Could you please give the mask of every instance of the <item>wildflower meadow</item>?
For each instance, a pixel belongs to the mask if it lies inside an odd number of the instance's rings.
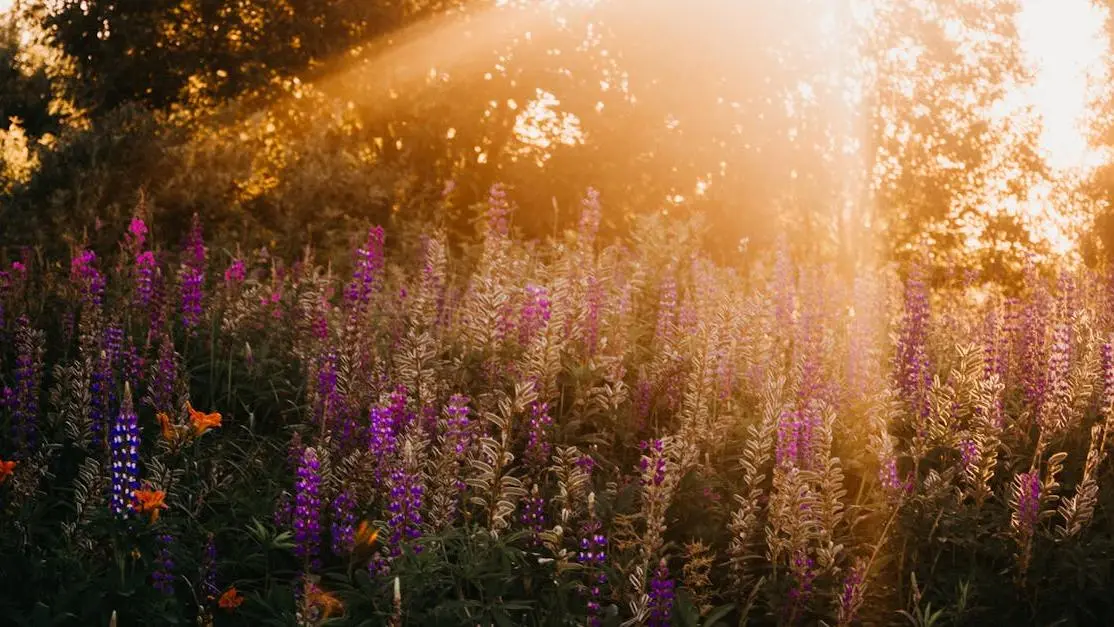
[[[744,269],[705,256],[690,222],[651,215],[616,239],[598,238],[603,198],[588,190],[577,226],[543,241],[515,235],[516,208],[499,185],[493,187],[476,236],[460,240],[432,226],[420,236],[369,225],[348,257],[306,251],[297,258],[217,247],[197,215],[187,233],[164,232],[142,204],[111,249],[74,248],[69,258],[48,258],[29,249],[0,273],[0,623],[16,625],[950,625],[1100,625],[1114,622],[1114,482],[1108,455],[1114,428],[1114,274],[1031,267],[1016,290],[966,280],[938,288],[918,261],[857,271],[793,258],[784,244]]]

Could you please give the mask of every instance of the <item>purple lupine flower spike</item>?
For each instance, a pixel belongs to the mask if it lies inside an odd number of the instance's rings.
[[[904,311],[895,355],[898,384],[904,398],[908,399],[916,414],[923,418],[927,416],[929,409],[927,393],[932,377],[932,368],[927,351],[928,328],[930,312],[929,308],[928,289],[921,267],[917,265],[912,268],[905,284]]]
[[[136,279],[135,294],[136,304],[143,309],[151,306],[154,300],[155,285],[158,265],[154,254],[150,251],[144,251],[136,258]]]
[[[549,321],[551,304],[545,287],[531,284],[525,288],[526,300],[520,313],[519,328],[519,341],[524,345],[529,344],[534,337],[544,330]]]
[[[839,598],[838,617],[841,625],[846,624],[851,624],[855,617],[863,598],[866,571],[865,564],[860,561],[848,572],[843,581],[842,590]]]
[[[151,377],[151,382],[148,394],[148,400],[156,412],[170,412],[175,402],[175,390],[177,385],[178,369],[178,357],[175,351],[172,338],[167,334],[162,337],[156,362]]]
[[[203,272],[195,268],[187,266],[183,270],[181,280],[181,308],[183,325],[189,330],[195,329],[200,323],[204,312],[203,303],[203,294],[204,276]]]
[[[321,485],[320,464],[316,450],[312,447],[307,447],[303,453],[297,472],[294,519],[293,519],[295,554],[306,562],[307,568],[316,569],[319,565],[319,554],[321,537],[320,514],[321,506],[320,489]]]
[[[1017,498],[1017,517],[1021,532],[1025,534],[1032,534],[1039,520],[1040,510],[1040,503],[1042,487],[1038,471],[1031,471],[1020,476],[1019,484],[1021,488]]]
[[[82,302],[87,305],[100,307],[103,303],[104,291],[106,283],[105,278],[96,267],[96,255],[92,251],[84,250],[71,260],[71,279],[78,288]]]
[[[537,401],[530,404],[529,413],[530,418],[527,437],[528,437],[524,459],[527,465],[537,472],[543,471],[549,462],[551,447],[547,431],[553,421],[549,414],[548,402]]]
[[[395,469],[390,475],[390,501],[388,505],[391,553],[393,558],[401,554],[401,543],[411,542],[421,537],[421,525],[423,521],[420,511],[424,490],[419,476],[401,469]],[[414,551],[420,553],[421,547],[415,544]]]
[[[40,400],[43,372],[43,360],[45,351],[43,333],[32,328],[29,318],[24,315],[17,320],[16,331],[16,353],[15,384],[12,413],[14,436],[21,454],[28,454],[38,441]]]
[[[654,573],[650,584],[649,597],[650,613],[648,623],[649,627],[667,627],[672,624],[672,615],[674,596],[674,582],[670,577],[668,568],[665,560],[661,559]]]
[[[103,351],[94,364],[90,385],[90,397],[89,414],[92,438],[96,442],[103,442],[102,437],[105,432],[111,416],[111,401],[112,371],[110,361]]]
[[[468,405],[469,400],[465,395],[455,394],[449,400],[445,408],[446,416],[446,443],[457,456],[463,455],[467,449],[471,437]]]
[[[198,214],[194,213],[192,217],[191,228],[187,238],[184,254],[184,264],[199,271],[204,272],[206,267],[207,249],[205,244],[201,222]]]
[[[607,581],[606,575],[602,569],[607,560],[607,537],[601,533],[602,525],[592,514],[590,519],[582,528],[575,560],[585,568],[586,572],[587,614],[586,624],[592,627],[599,627],[602,623],[602,614],[600,601],[602,597],[602,587]]]
[[[224,280],[227,288],[235,288],[242,284],[246,279],[246,271],[243,259],[236,258],[231,262],[229,266],[225,271],[224,276]]]
[[[379,226],[375,226],[369,229],[366,243],[356,251],[356,255],[352,279],[345,289],[345,301],[352,310],[354,315],[360,315],[365,312],[372,295],[378,291],[382,285],[382,275],[385,265],[384,248],[385,236],[383,228]]]
[[[124,248],[130,256],[137,256],[143,248],[145,244],[148,231],[148,227],[142,218],[137,216],[132,218],[125,236]]]
[[[203,305],[207,250],[205,245],[199,216],[194,214],[191,228],[183,255],[183,265],[181,273],[180,296],[183,323],[187,330],[193,331],[200,323],[204,310]]]
[[[342,556],[349,554],[355,546],[356,505],[351,493],[347,490],[342,490],[333,501],[332,508],[332,519],[331,530],[332,550],[335,555]]]
[[[135,492],[139,489],[138,466],[140,440],[137,416],[133,407],[130,384],[125,383],[124,396],[120,411],[112,428],[109,440],[112,475],[110,509],[119,518],[127,518],[132,510]]]
[[[545,510],[545,498],[538,493],[536,484],[530,496],[524,498],[520,521],[531,533],[531,543],[535,545],[540,544],[540,535],[544,529],[546,523]]]
[[[156,567],[152,574],[152,586],[164,595],[170,596],[174,595],[174,577],[173,570],[175,565],[170,550],[173,540],[171,535],[165,533],[157,536],[159,548],[155,563]]]

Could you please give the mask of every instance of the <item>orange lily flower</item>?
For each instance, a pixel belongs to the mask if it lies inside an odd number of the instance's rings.
[[[206,414],[206,413],[195,410],[187,401],[187,407],[192,425],[196,436],[200,436],[211,428],[220,427],[222,418],[220,413],[216,412]]]
[[[312,583],[308,583],[306,593],[307,606],[310,608],[315,608],[319,609],[321,618],[326,618],[343,612],[343,604],[334,596]]]
[[[238,608],[242,603],[244,599],[242,595],[237,590],[235,586],[232,586],[223,593],[219,599],[218,603],[219,607],[228,610],[232,610]]]
[[[175,425],[172,424],[168,415],[164,412],[158,412],[156,416],[161,426],[162,435],[167,442],[171,444],[176,444],[180,435]]]
[[[358,547],[366,545],[367,547],[373,546],[377,539],[379,532],[378,528],[372,528],[366,520],[360,522],[355,537],[355,545]]]
[[[159,490],[142,489],[135,492],[135,497],[136,501],[135,510],[141,513],[149,513],[151,517],[150,523],[153,523],[157,521],[160,509],[167,509],[168,506],[164,503],[165,495],[165,491]]]
[[[13,473],[17,463],[16,461],[6,461],[0,460],[0,484],[4,483]]]

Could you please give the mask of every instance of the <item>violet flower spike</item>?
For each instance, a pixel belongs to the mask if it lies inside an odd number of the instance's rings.
[[[173,537],[165,532],[157,537],[159,547],[155,562],[155,569],[152,574],[152,586],[164,595],[169,596],[174,596],[174,578],[173,570],[175,565],[169,548],[173,543]]]
[[[125,392],[121,408],[111,432],[109,441],[111,465],[111,491],[110,510],[119,518],[128,518],[133,508],[135,491],[139,489],[138,466],[140,440],[138,418],[133,407],[130,385],[125,384]]]
[[[672,616],[674,597],[674,581],[670,578],[668,568],[665,559],[661,559],[658,566],[654,571],[649,590],[649,601],[650,613],[648,623],[648,627],[669,627],[672,623]]]
[[[332,550],[335,555],[342,556],[350,554],[355,545],[356,505],[351,493],[347,490],[342,490],[332,502],[332,519],[331,530]]]
[[[295,554],[305,561],[307,569],[317,569],[320,565],[318,557],[321,539],[320,515],[321,505],[320,490],[321,486],[320,465],[316,449],[308,446],[303,453],[297,473],[293,527],[294,533]]]
[[[29,454],[32,448],[37,445],[39,438],[39,428],[40,398],[43,374],[43,362],[45,351],[43,333],[32,328],[29,318],[25,315],[18,318],[16,326],[16,348],[15,385],[12,412],[13,434],[21,454]]]
[[[419,476],[397,468],[390,475],[390,501],[388,505],[391,553],[392,557],[401,556],[401,543],[414,541],[421,537],[421,527],[423,520],[420,512],[424,491]],[[421,545],[413,545],[414,552],[421,552]]]

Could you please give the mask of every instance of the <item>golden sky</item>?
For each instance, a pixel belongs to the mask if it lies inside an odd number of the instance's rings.
[[[1032,104],[1043,119],[1042,145],[1051,166],[1063,169],[1086,168],[1101,160],[1101,154],[1089,147],[1085,127],[1089,101],[1089,76],[1097,80],[1104,71],[1102,60],[1105,53],[1104,12],[1088,0],[1024,0],[1018,23],[1023,47],[1036,72],[1035,82],[1015,95],[1021,102]]]

